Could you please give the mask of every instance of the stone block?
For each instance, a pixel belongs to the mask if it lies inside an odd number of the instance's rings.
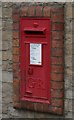
[[[72,85],[74,87],[74,75],[73,75],[73,77],[72,77],[73,79],[72,79]],[[74,74],[74,73],[73,73]]]
[[[2,18],[0,18],[0,26],[2,29]],[[0,30],[2,30],[1,28]]]
[[[7,104],[2,104],[2,113],[6,114],[5,113],[7,114],[8,110],[8,108]]]
[[[2,95],[2,81],[0,81],[0,105],[1,103],[2,97],[1,99]]]
[[[72,112],[69,111],[67,114],[66,116],[65,114],[65,118],[69,118],[67,119],[71,118],[72,120]]]
[[[71,88],[67,90],[65,90],[65,100],[67,98],[68,99],[72,99],[72,88]]]
[[[3,71],[2,76],[2,81],[6,83],[12,83],[13,81],[13,73],[11,72]]]
[[[48,118],[52,118],[52,115],[51,115],[40,113],[35,112],[34,115],[35,118]],[[47,116],[48,116],[49,117],[47,117]],[[54,117],[54,116],[53,115],[53,117]]]
[[[0,6],[0,18],[2,18],[2,6]]]
[[[73,29],[72,24],[72,20],[66,20],[65,24],[66,22],[65,27],[65,31],[68,32],[72,32],[72,27]]]
[[[71,76],[67,74],[65,74],[64,79],[65,82],[64,83],[65,89],[67,89],[71,88],[73,84],[72,81],[72,76]]]
[[[12,39],[8,41],[9,48],[10,52],[12,52]]]
[[[0,115],[2,112],[2,104],[0,104]]]
[[[70,102],[68,103],[69,105],[69,111],[72,111],[72,99],[68,101]]]
[[[72,98],[74,101],[74,87],[72,87]]]
[[[12,18],[12,8],[2,8],[2,16],[3,18],[7,18],[8,20],[8,18]]]
[[[2,92],[7,94],[7,95],[11,97],[12,91],[12,84],[7,82],[8,83],[3,82],[5,83],[2,83]],[[6,96],[6,95],[5,94],[5,96]],[[10,99],[10,98],[9,97],[9,99]]]
[[[12,85],[9,83],[2,83],[2,103],[8,105],[6,104],[10,105],[8,104],[12,103]]]
[[[72,67],[72,55],[65,55],[65,67]]]
[[[72,42],[72,38],[74,38],[72,34],[73,33],[68,32],[70,33],[66,33],[65,36],[66,39],[65,44],[72,44],[73,40]]]
[[[64,41],[64,44],[67,48],[67,45],[70,45],[71,46],[73,42],[72,35],[70,34],[71,35],[70,38],[69,37],[68,39],[69,35],[68,33],[68,38],[67,36],[65,43]]]
[[[2,6],[2,2],[0,0],[0,6]]]
[[[72,18],[74,18],[74,6],[72,6]]]
[[[0,114],[0,119],[2,120],[2,114]]]
[[[8,61],[2,61],[2,68],[3,72],[5,70],[7,70],[8,65]]]
[[[0,51],[0,61],[2,61],[2,51]]]
[[[0,71],[0,82],[2,82],[2,68]]]
[[[74,34],[74,20],[72,20],[72,31]]]
[[[72,18],[72,4],[67,2],[65,7],[65,11],[66,17],[67,19]]]
[[[2,41],[0,41],[0,51],[2,51]]]
[[[34,112],[33,112],[26,110],[19,110],[15,109],[11,106],[8,107],[9,113],[10,114],[8,115],[13,116],[17,118],[34,118]]]
[[[13,72],[12,68],[12,64],[8,64],[8,70],[7,68],[8,72]]]
[[[12,64],[8,64],[8,72],[12,72],[13,71],[12,68]]]
[[[6,41],[11,40],[12,40],[12,31],[10,31],[4,30],[6,31],[2,31],[2,40],[5,40],[3,41],[7,40]]]
[[[73,59],[74,61],[74,43],[72,46],[72,51]]]
[[[8,114],[3,113],[2,116],[2,118],[6,118],[4,119],[9,118]]]
[[[10,49],[8,52],[8,60],[11,61],[12,61],[12,51]]]
[[[12,7],[13,3],[11,2],[3,2],[2,5],[3,8],[8,8]]]
[[[2,51],[2,60],[7,60],[8,59],[8,55],[7,51]]]
[[[66,44],[65,47],[65,55],[72,55],[72,44],[68,43],[70,44]]]
[[[2,44],[2,50],[8,50],[8,42],[7,41],[3,41]]]
[[[69,109],[69,101],[70,100],[66,99],[64,101],[64,107],[65,113],[68,113]]]
[[[69,78],[69,75],[72,79],[72,67],[68,68],[65,69],[65,74],[67,74]]]
[[[2,30],[12,30],[12,20],[7,20],[5,21],[6,20],[2,21]]]

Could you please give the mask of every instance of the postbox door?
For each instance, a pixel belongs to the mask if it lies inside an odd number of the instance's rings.
[[[36,100],[41,102],[46,101],[48,104],[49,102],[49,94],[50,96],[49,92],[50,86],[49,88],[50,84],[49,80],[50,78],[50,72],[48,75],[49,67],[50,69],[50,64],[49,64],[50,62],[48,58],[49,58],[48,53],[49,55],[49,48],[48,50],[49,46],[48,48],[49,45],[48,44],[34,43],[25,43],[25,63],[26,61],[25,65],[26,63],[25,70],[25,87],[24,96],[26,100],[30,100],[35,101],[33,100],[37,101]]]
[[[23,39],[21,43],[22,44],[21,47],[21,52],[22,56],[21,54],[22,59],[21,61],[22,67],[21,65],[22,73],[21,92],[22,96],[21,94],[21,99],[24,100],[32,101],[36,102],[40,102],[47,103],[49,104],[50,94],[50,45],[49,38],[42,38],[38,36],[33,38],[33,36],[29,37],[23,37]],[[49,21],[48,22],[49,24]]]

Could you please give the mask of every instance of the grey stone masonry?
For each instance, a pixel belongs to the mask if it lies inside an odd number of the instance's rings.
[[[73,9],[72,3],[66,3],[65,8],[65,40],[64,44],[65,58],[65,70],[64,68],[65,72],[64,76],[65,86],[65,117],[68,118],[72,118],[72,98],[73,100],[72,96],[73,98],[72,93],[72,25],[73,17],[72,13],[73,13],[72,9]]]
[[[2,6],[0,1],[0,120],[2,117]]]

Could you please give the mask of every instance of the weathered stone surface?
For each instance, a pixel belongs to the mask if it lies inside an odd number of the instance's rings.
[[[2,60],[7,60],[8,59],[8,55],[7,51],[2,51]]]
[[[3,91],[2,97],[5,98],[3,97],[7,98],[5,97],[9,96],[9,101],[7,102],[11,102],[12,96],[12,84],[10,83],[4,83],[6,82],[2,83],[2,93]]]
[[[3,41],[2,44],[2,50],[8,50],[8,42],[7,41]]]
[[[11,61],[12,61],[12,50],[10,51],[8,51],[8,60]]]
[[[12,72],[12,60],[8,60],[8,68],[7,69],[9,73],[9,71]]]
[[[11,103],[12,105],[12,88],[10,84],[4,83],[3,84],[3,88],[2,101],[2,112],[3,114],[7,114],[8,112],[8,105],[9,107]],[[7,115],[7,117],[8,117],[8,116]]]
[[[9,115],[16,118],[34,118],[34,112],[33,112],[26,110],[21,110],[15,109],[11,106],[9,106],[8,111],[9,111]]]
[[[74,18],[74,6],[72,6],[72,18]]]
[[[2,82],[8,83],[12,83],[13,81],[13,76],[12,72],[10,72],[4,71],[2,75]]]
[[[71,68],[67,68],[65,71],[65,75],[66,73],[69,77],[70,75],[72,79],[72,67],[69,67]]]
[[[5,115],[3,112],[2,117],[2,118],[6,118],[4,119],[9,118],[8,114],[6,113]]]
[[[66,17],[67,19],[72,18],[72,3],[66,3],[65,9],[66,11],[65,10]]]
[[[73,40],[72,42],[72,36],[74,38],[72,34],[73,33],[66,33],[65,38],[66,38],[65,43],[66,44],[72,44]]]
[[[74,34],[74,20],[72,20],[72,31]]]
[[[2,42],[0,42],[0,53],[2,50]]]
[[[12,7],[13,3],[11,2],[2,2],[2,8],[8,8]]]
[[[66,55],[65,58],[65,63],[66,67],[72,67],[72,55]]]
[[[2,61],[2,51],[0,51],[0,61]]]
[[[2,81],[0,81],[0,105],[2,102]],[[0,77],[0,79],[1,79],[1,78]]]
[[[72,88],[69,88],[71,89],[65,90],[65,98],[70,99],[72,99]]]
[[[65,99],[65,104],[64,102],[65,107],[65,111],[67,115],[69,113],[67,112],[72,112],[72,100],[70,99]]]
[[[73,118],[72,114],[73,113],[69,111],[65,117],[65,118],[69,118],[67,119],[71,118],[72,119]]]
[[[7,70],[8,65],[8,61],[2,61],[2,70]]]
[[[7,104],[3,103],[5,104],[2,104],[2,113],[5,113],[3,114],[7,113],[8,109],[8,108]]]
[[[12,8],[3,8],[2,11],[3,14],[2,15],[3,18],[8,18],[6,19],[11,18],[12,18]]]
[[[72,55],[72,44],[67,44],[67,47],[65,49],[65,54],[70,55]]]
[[[8,41],[9,47],[10,52],[12,52],[12,39]]]
[[[67,74],[66,74],[64,78],[66,81],[64,82],[65,88],[66,89],[67,89],[71,88],[73,84],[72,77],[71,75]]]
[[[65,117],[68,118],[72,118],[72,41],[73,43],[72,38],[73,40],[72,31],[73,30],[72,23],[72,16],[73,18],[72,13],[72,3],[66,3],[65,8],[65,40],[66,38],[65,43],[65,74],[64,78],[65,84],[65,104],[64,102],[65,108]]]
[[[74,87],[72,85],[72,98],[74,101]]]
[[[12,38],[12,32],[10,31],[4,30],[6,31],[2,31],[2,40],[11,40]]]
[[[2,82],[2,67],[0,70],[0,82]],[[0,67],[1,67],[1,66],[0,65]]]
[[[73,29],[72,24],[72,20],[66,20],[65,31],[66,31],[71,33],[72,31],[72,27]]]
[[[0,104],[0,115],[2,112],[2,104]]]
[[[0,119],[2,119],[2,114],[0,114]]]
[[[0,18],[2,18],[2,5],[0,5]]]
[[[2,21],[2,30],[12,30],[12,20],[7,20],[5,21],[6,20]]]
[[[57,120],[58,117],[59,119],[63,117],[64,116],[59,116],[48,114],[50,113],[47,113],[43,114],[45,113],[34,112],[34,118],[55,118],[55,120]]]

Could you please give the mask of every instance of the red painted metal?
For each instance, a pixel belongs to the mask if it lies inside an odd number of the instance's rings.
[[[21,18],[20,21],[20,65],[21,73],[20,90],[20,100],[25,101],[25,100],[35,102],[50,103],[50,19],[48,18]],[[30,64],[30,43],[39,44],[41,44],[42,54],[42,64],[40,65],[34,64]]]

